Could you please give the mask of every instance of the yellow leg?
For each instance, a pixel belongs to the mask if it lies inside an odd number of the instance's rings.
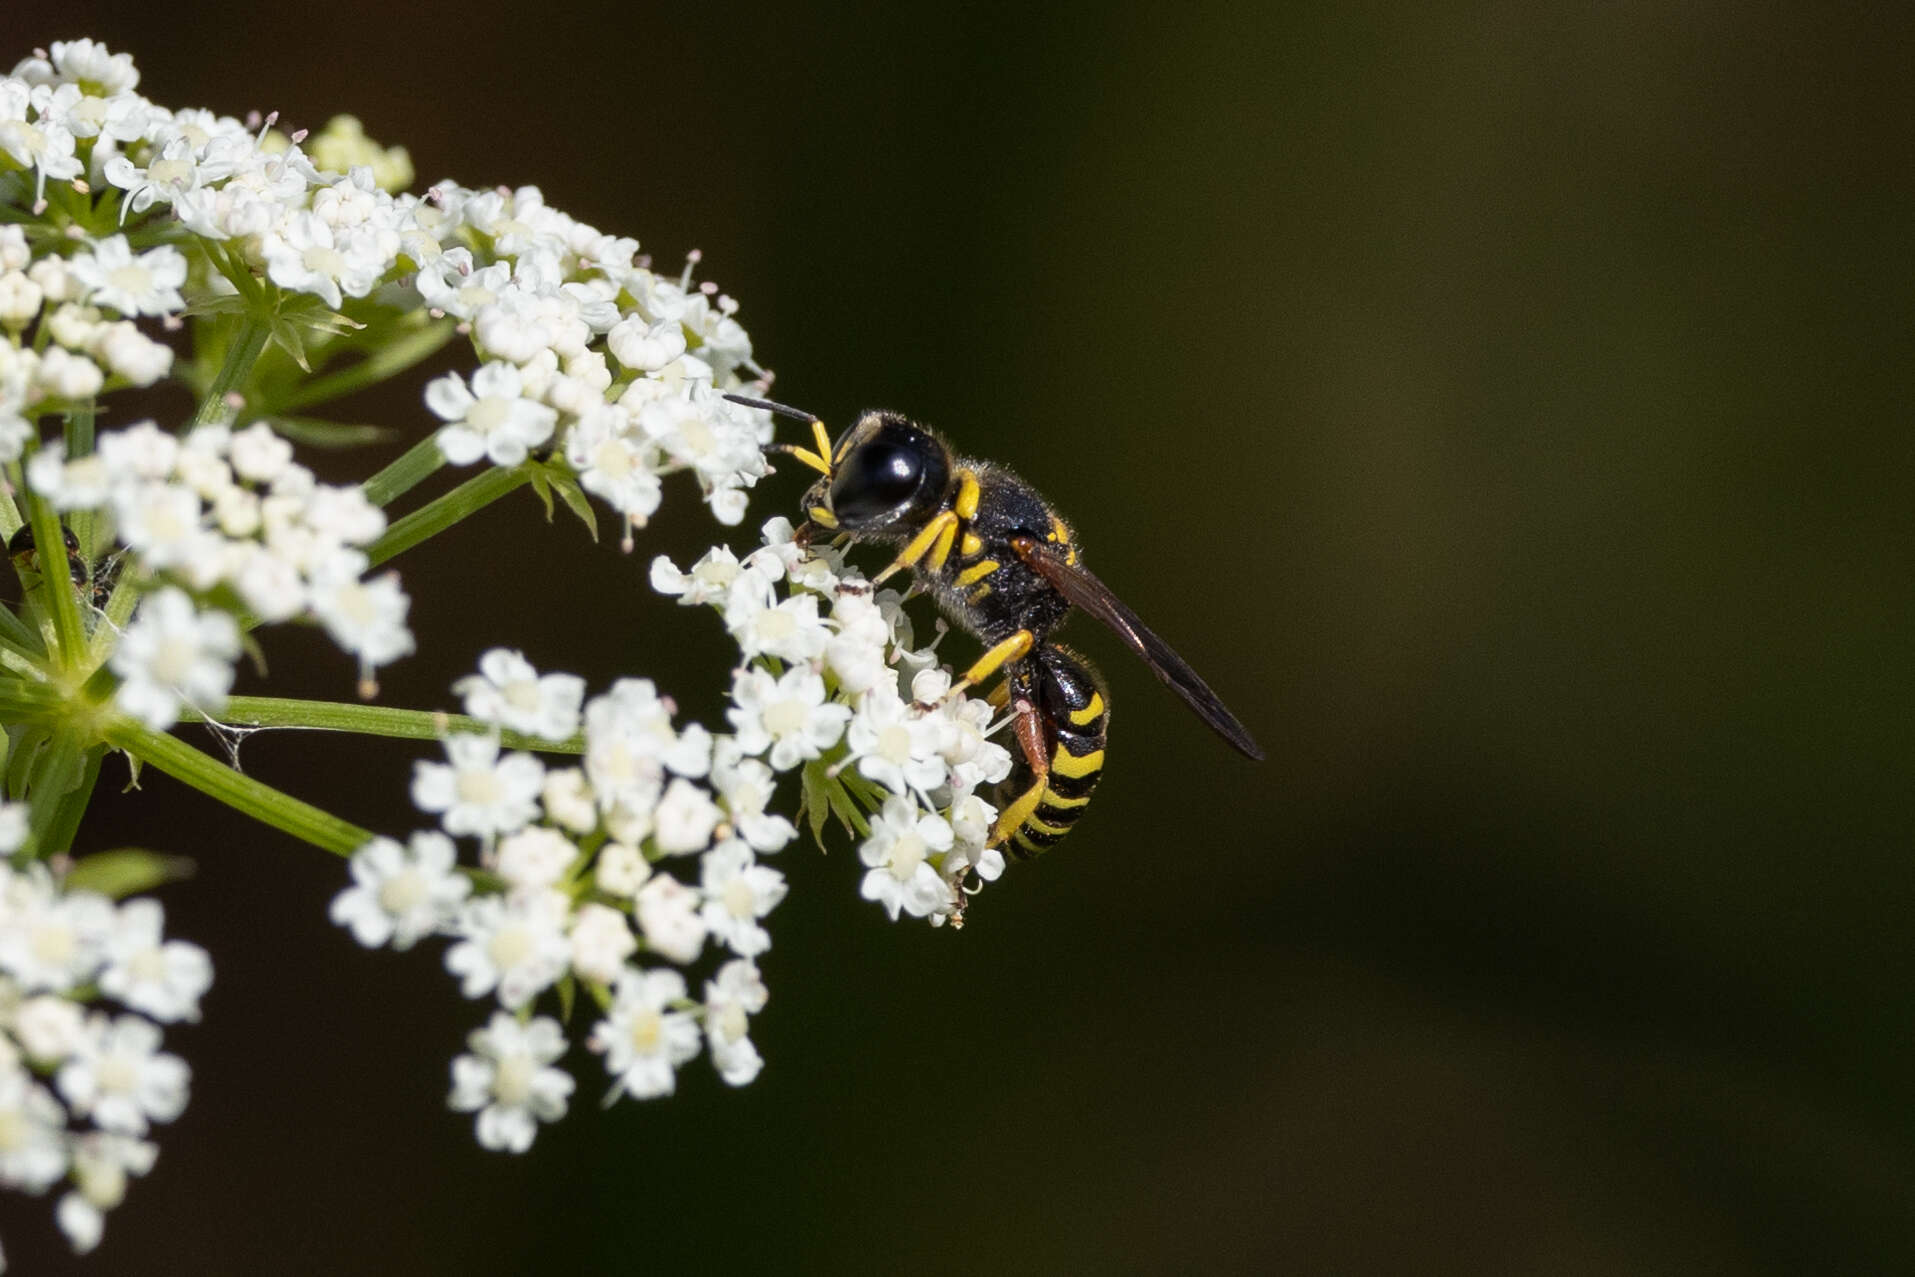
[[[986,846],[996,847],[1002,844],[1028,820],[1032,817],[1045,793],[1046,785],[1044,779],[1038,778],[1033,785],[1015,800],[1006,806],[995,821]]]
[[[991,676],[1007,663],[1018,660],[1029,654],[1034,644],[1034,637],[1029,630],[1019,630],[1016,634],[1000,642],[984,653],[951,689],[949,695],[955,695]]]
[[[912,566],[925,557],[932,547],[940,538],[954,535],[958,516],[946,509],[934,517],[905,545],[891,564],[872,580],[872,585],[878,585],[901,569]]]
[[[954,518],[938,536],[926,560],[928,566],[934,572],[942,570],[947,560],[960,525],[958,519]]]
[[[959,518],[968,522],[975,518],[981,494],[980,486],[974,473],[969,470],[960,470],[959,475],[959,492],[953,503],[953,507]]]

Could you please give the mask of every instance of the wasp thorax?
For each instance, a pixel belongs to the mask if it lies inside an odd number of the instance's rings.
[[[828,489],[829,505],[840,526],[850,529],[927,517],[941,505],[951,472],[946,449],[936,438],[903,418],[871,413],[857,424],[837,455]]]

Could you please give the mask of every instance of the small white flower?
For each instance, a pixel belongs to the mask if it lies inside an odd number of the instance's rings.
[[[138,84],[140,75],[129,53],[112,53],[105,45],[90,38],[81,38],[76,40],[51,42],[47,58],[35,57],[24,61],[15,68],[14,74],[27,82],[39,84],[62,82],[87,85],[108,96],[129,92]]]
[[[163,911],[158,901],[137,898],[120,905],[116,926],[107,942],[107,964],[99,979],[100,989],[131,1008],[163,1022],[199,1019],[199,999],[212,983],[212,964],[205,950],[186,941],[163,939]]]
[[[649,400],[640,408],[639,424],[677,466],[692,469],[707,487],[734,487],[745,475],[754,478],[767,470],[756,434],[732,415],[731,405],[713,395],[677,395]]]
[[[310,602],[312,611],[339,647],[357,656],[365,669],[386,664],[414,651],[414,640],[405,623],[410,601],[400,588],[396,573],[388,573],[367,581],[359,581],[349,574],[313,581]]]
[[[34,381],[46,397],[58,399],[82,399],[96,394],[104,387],[105,377],[99,365],[85,355],[74,353],[59,345],[47,347],[34,371]]]
[[[500,1005],[515,1011],[563,975],[569,963],[571,948],[565,930],[571,902],[562,892],[550,891],[508,898],[486,896],[470,900],[462,910],[455,929],[464,938],[446,952],[446,968],[461,980],[461,994],[472,999],[496,990]]]
[[[62,992],[92,981],[102,963],[115,920],[113,905],[103,896],[88,891],[55,896],[42,871],[13,875],[0,914],[0,971],[10,976],[22,992]]]
[[[58,448],[42,448],[28,459],[26,466],[27,485],[61,511],[96,508],[105,504],[108,495],[110,475],[99,453],[67,461]]]
[[[448,1101],[453,1110],[479,1113],[476,1125],[478,1142],[489,1149],[523,1153],[533,1144],[539,1122],[552,1122],[564,1117],[575,1079],[551,1064],[562,1056],[567,1045],[557,1021],[541,1016],[524,1025],[505,1012],[496,1012],[485,1029],[475,1030],[467,1040],[472,1053],[456,1057],[452,1064],[453,1088]]]
[[[437,436],[440,450],[451,464],[466,465],[485,457],[498,466],[512,466],[524,461],[530,449],[543,444],[552,434],[558,415],[552,407],[524,396],[522,374],[514,365],[497,361],[485,364],[473,373],[470,386],[454,372],[429,382],[425,395],[428,407],[446,423]]]
[[[446,927],[457,915],[459,905],[470,892],[470,880],[456,871],[456,849],[451,839],[436,831],[413,832],[405,849],[390,838],[375,838],[354,853],[349,863],[354,885],[341,892],[330,905],[332,922],[349,928],[360,945],[375,947],[389,943],[396,949],[408,949],[420,938]]]
[[[22,271],[16,269],[0,274],[0,326],[15,330],[23,328],[39,315],[44,298],[44,290]]]
[[[750,1016],[759,1013],[767,1003],[768,993],[756,968],[748,959],[739,958],[726,963],[705,987],[705,1032],[712,1061],[724,1081],[733,1086],[742,1086],[753,1080],[762,1068],[763,1060],[748,1036]]]
[[[609,985],[617,979],[626,958],[636,951],[637,943],[623,913],[606,905],[586,902],[577,909],[571,930],[572,970],[586,979]]]
[[[954,838],[949,824],[940,816],[920,810],[909,799],[894,797],[886,800],[881,812],[870,818],[871,834],[860,847],[860,858],[869,868],[861,884],[861,895],[882,905],[894,921],[902,911],[921,918],[949,910],[955,898],[949,885],[929,862],[930,856],[950,849]]]
[[[218,539],[202,526],[200,498],[193,491],[178,484],[147,482],[123,485],[114,495],[112,504],[121,541],[139,554],[145,565],[157,570],[184,570],[189,576],[194,569],[208,569],[217,564],[221,549]]]
[[[682,326],[674,320],[661,320],[652,324],[641,316],[633,315],[616,324],[606,335],[606,345],[614,357],[627,368],[642,373],[656,372],[686,353],[687,345]]]
[[[13,1015],[12,1032],[26,1058],[37,1065],[52,1065],[62,1061],[76,1049],[85,1026],[85,1010],[80,1004],[60,995],[44,994],[24,1000]]]
[[[599,853],[595,868],[595,881],[601,890],[616,896],[635,897],[652,874],[651,867],[641,851],[629,844],[613,842],[605,845]]]
[[[585,489],[601,497],[634,526],[644,525],[661,503],[662,487],[657,470],[655,447],[636,432],[626,410],[616,405],[599,403],[587,407],[566,437],[566,456]]]
[[[257,483],[269,483],[283,475],[292,463],[293,451],[291,444],[276,433],[265,422],[258,422],[243,430],[235,431],[231,436],[229,456],[233,471],[242,479]]]
[[[862,774],[897,794],[927,794],[945,782],[947,769],[939,750],[939,718],[922,713],[888,687],[879,686],[864,695],[847,729],[846,743]]]
[[[770,935],[758,921],[783,899],[788,889],[780,871],[755,863],[749,846],[732,839],[710,850],[702,859],[702,888],[706,901],[700,913],[710,933],[742,957],[754,957],[770,948]]]
[[[668,970],[637,971],[629,969],[620,975],[613,1006],[605,1019],[595,1027],[589,1044],[605,1055],[607,1068],[614,1078],[613,1096],[623,1093],[640,1099],[669,1094],[675,1089],[675,1068],[699,1053],[699,1029],[692,1014],[671,1007],[686,997],[685,981],[677,972]]]
[[[148,337],[130,322],[122,321],[107,326],[89,347],[91,353],[101,360],[115,377],[135,387],[145,387],[154,384],[170,370],[174,356],[171,348]]]
[[[952,881],[968,872],[985,881],[995,881],[1005,868],[1002,851],[985,846],[997,814],[996,809],[973,793],[953,803],[947,815],[954,834],[954,845],[947,855],[943,868],[945,877]]]
[[[760,576],[743,576],[728,597],[724,608],[727,626],[745,659],[768,655],[789,663],[808,662],[821,655],[833,633],[819,615],[817,596],[803,593],[772,604]]]
[[[96,1247],[103,1233],[105,1212],[123,1203],[129,1177],[148,1174],[157,1158],[158,1148],[154,1143],[120,1134],[96,1130],[75,1140],[72,1163],[73,1191],[64,1195],[56,1209],[56,1220],[77,1253],[86,1254]]]
[[[65,1133],[67,1114],[59,1102],[22,1067],[0,1068],[0,1185],[40,1194],[67,1171],[68,1157]]]
[[[397,259],[396,234],[389,245],[371,228],[336,228],[317,213],[307,210],[293,211],[260,238],[260,252],[265,261],[268,277],[282,288],[314,294],[335,310],[343,305],[343,295],[365,297]]]
[[[585,711],[587,745],[583,767],[603,811],[609,813],[619,806],[648,818],[662,790],[666,770],[690,778],[702,777],[709,770],[710,735],[694,725],[680,735],[671,724],[671,710],[648,679],[620,679],[606,693],[591,700]],[[644,836],[641,832],[627,839],[633,842]]]
[[[90,1117],[101,1130],[136,1136],[145,1134],[150,1122],[168,1122],[179,1115],[187,1103],[189,1071],[183,1059],[159,1052],[161,1033],[157,1026],[135,1016],[122,1016],[110,1022],[103,1016],[92,1016],[72,1055],[58,1071],[56,1084],[77,1115]]]
[[[712,834],[723,814],[703,788],[682,778],[675,778],[667,788],[654,813],[654,831],[658,849],[665,854],[682,854],[700,850],[708,845]]]
[[[595,798],[583,772],[576,767],[547,772],[541,792],[541,802],[548,821],[575,834],[591,833],[598,825],[598,812]]]
[[[767,765],[757,759],[742,758],[722,766],[714,762],[712,780],[725,808],[727,818],[736,834],[755,850],[764,853],[776,852],[789,843],[798,833],[789,819],[765,810],[775,794],[775,775]]]
[[[774,770],[785,771],[817,756],[839,739],[852,712],[848,706],[827,702],[822,677],[805,667],[796,667],[777,678],[760,669],[743,670],[735,679],[732,695],[735,707],[726,712],[734,726],[739,747],[747,754],[756,755],[770,749],[769,763]]]
[[[540,676],[520,652],[495,647],[481,656],[478,674],[465,676],[454,684],[454,691],[464,696],[466,712],[471,716],[508,729],[550,740],[565,740],[578,732],[585,686],[583,678],[559,672]]]
[[[441,823],[448,833],[489,839],[519,829],[535,818],[544,775],[543,765],[529,753],[513,753],[499,758],[499,741],[494,737],[467,733],[448,736],[443,742],[449,763],[416,762],[411,794],[414,802],[422,811],[441,814]]]
[[[108,662],[122,681],[115,698],[119,707],[154,730],[164,730],[177,721],[183,704],[211,717],[223,710],[234,676],[233,663],[239,652],[239,630],[231,615],[218,611],[198,612],[189,596],[175,587],[165,587],[147,596]]]
[[[81,300],[128,315],[155,316],[179,312],[185,305],[180,290],[187,277],[187,261],[177,248],[163,244],[135,257],[125,236],[117,235],[94,242],[91,252],[76,253],[69,261],[69,272],[80,289]]]
[[[83,167],[76,155],[76,139],[70,128],[60,121],[46,117],[30,123],[26,118],[27,89],[21,81],[0,79],[0,150],[21,167],[35,169],[35,205],[40,205],[47,180],[64,181],[80,176]]]
[[[695,961],[704,944],[708,928],[699,914],[699,894],[668,874],[656,874],[638,891],[635,902],[635,913],[648,948],[674,962],[688,964]]]
[[[824,656],[826,665],[837,677],[841,690],[848,695],[862,695],[874,688],[887,685],[895,692],[895,675],[887,663],[887,646],[892,638],[891,630],[881,609],[868,592],[843,592],[836,596],[831,615],[838,628],[826,645]]]
[[[727,547],[712,547],[693,565],[689,572],[680,572],[665,555],[656,557],[651,565],[650,580],[653,589],[660,594],[678,596],[682,606],[724,602],[730,595],[733,584],[740,576],[740,563]]]
[[[542,890],[557,885],[579,855],[579,849],[559,831],[543,826],[531,825],[505,837],[498,846],[495,869],[509,890],[514,892]]]

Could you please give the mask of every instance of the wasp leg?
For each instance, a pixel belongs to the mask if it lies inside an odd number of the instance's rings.
[[[933,517],[899,552],[895,560],[873,579],[873,585],[881,583],[901,569],[915,565],[930,553],[935,543],[944,540],[948,554],[949,538],[954,537],[958,519],[952,511],[945,510]]]
[[[987,846],[995,848],[1006,841],[1033,816],[1045,796],[1050,768],[1050,758],[1042,718],[1028,700],[1020,698],[1016,704],[1017,717],[1013,729],[1021,751],[1032,773],[1032,784],[1000,812],[987,840]]]
[[[1007,664],[1019,661],[1029,655],[1035,645],[1034,635],[1029,629],[1021,629],[1010,637],[998,643],[984,653],[951,688],[946,696],[955,696],[989,677]]]

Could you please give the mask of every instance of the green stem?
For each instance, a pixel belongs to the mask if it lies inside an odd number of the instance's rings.
[[[73,667],[85,658],[84,634],[75,593],[69,575],[63,529],[57,515],[45,500],[29,490],[27,494],[29,516],[40,566],[40,591],[51,610],[57,651],[53,659],[58,666]]]
[[[91,455],[95,449],[96,404],[91,400],[67,414],[64,425],[67,457],[72,460]],[[78,509],[69,514],[68,523],[80,545],[82,552],[90,561],[94,554],[94,531],[95,515],[92,510]]]
[[[61,703],[61,697],[55,689],[46,685],[13,678],[0,678],[0,718],[10,723],[46,713]]]
[[[426,540],[529,481],[531,472],[521,467],[509,468],[489,467],[468,481],[397,521],[367,549],[370,565],[377,565]]]
[[[189,427],[231,421],[237,412],[226,403],[226,396],[245,383],[265,346],[269,333],[267,324],[247,314],[240,322],[240,326],[227,350],[222,366],[205,392],[195,413],[189,422]]]
[[[401,739],[436,740],[451,732],[491,733],[493,726],[470,716],[360,704],[271,697],[231,696],[217,722],[235,727],[278,728],[341,731]],[[585,750],[582,734],[559,743],[513,731],[499,731],[501,743],[510,748],[579,755]]]
[[[418,484],[445,464],[444,457],[438,446],[435,433],[422,440],[362,484],[362,490],[367,499],[376,506],[383,507]]]
[[[151,730],[131,719],[116,716],[105,729],[105,740],[127,753],[255,819],[337,855],[349,855],[372,838],[372,833],[238,772],[172,736]]]
[[[273,412],[288,412],[337,397],[385,380],[427,358],[444,346],[457,329],[453,320],[445,319],[424,325],[413,332],[384,340],[357,363],[346,369],[308,380],[274,402]]]

